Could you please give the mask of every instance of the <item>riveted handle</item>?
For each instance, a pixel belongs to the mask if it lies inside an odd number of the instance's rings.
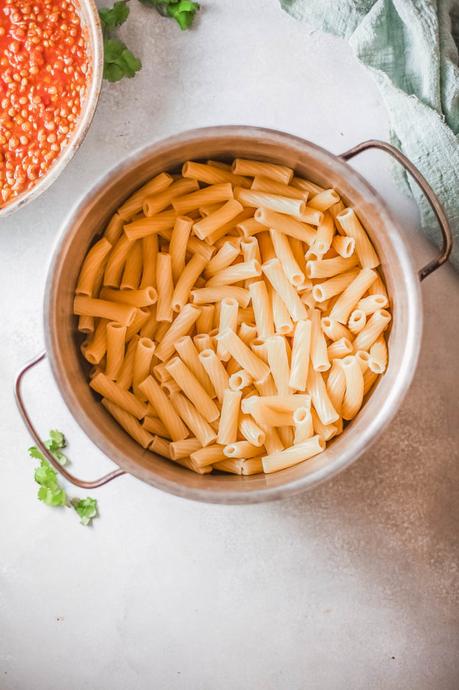
[[[22,394],[22,381],[25,374],[39,363],[44,360],[46,356],[46,351],[37,356],[22,368],[16,377],[15,386],[15,395],[18,408],[25,425],[40,451],[57,471],[66,479],[73,484],[81,488],[88,489],[95,489],[126,473],[120,469],[111,472],[98,479],[91,481],[82,480],[76,477],[61,466],[46,447],[34,426],[26,409]]]
[[[443,239],[441,252],[439,256],[432,260],[425,266],[419,270],[419,277],[421,281],[436,270],[448,260],[453,246],[453,238],[450,226],[447,217],[441,204],[437,196],[425,178],[409,159],[395,147],[388,143],[378,140],[369,140],[359,144],[340,155],[341,159],[348,160],[368,149],[379,149],[384,151],[396,159],[415,180],[425,195],[439,223]]]

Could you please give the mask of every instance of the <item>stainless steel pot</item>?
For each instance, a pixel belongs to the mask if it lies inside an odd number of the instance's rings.
[[[414,375],[420,347],[422,330],[422,312],[420,281],[446,261],[451,249],[451,235],[447,220],[438,201],[422,176],[398,150],[384,142],[368,141],[341,155],[337,156],[303,139],[280,132],[258,128],[235,126],[193,130],[149,146],[135,153],[105,175],[74,209],[64,225],[49,268],[44,309],[46,349],[54,376],[67,406],[87,435],[120,469],[94,481],[81,481],[59,465],[46,450],[24,407],[20,386],[24,373],[45,356],[41,355],[23,369],[17,380],[16,393],[20,411],[34,440],[56,469],[73,483],[85,488],[99,487],[125,471],[158,488],[191,499],[219,503],[254,503],[288,496],[308,489],[331,477],[355,461],[375,440],[396,413]],[[231,475],[197,475],[142,449],[113,420],[92,394],[77,343],[72,304],[75,285],[81,264],[90,243],[123,200],[148,179],[163,170],[174,170],[187,159],[228,159],[237,156],[273,161],[293,167],[298,174],[327,187],[334,186],[346,203],[355,207],[379,254],[393,308],[393,320],[389,341],[390,355],[388,368],[357,417],[327,448],[324,453],[306,462],[274,474],[243,477]],[[362,151],[372,148],[383,149],[394,157],[412,174],[423,189],[439,220],[443,236],[443,248],[440,256],[417,273],[413,265],[400,227],[374,189],[346,161]]]
[[[74,155],[84,139],[92,120],[101,90],[104,56],[102,31],[97,8],[94,0],[78,0],[76,5],[79,13],[81,24],[85,32],[87,43],[89,66],[87,92],[79,120],[67,144],[47,173],[30,189],[25,191],[4,207],[0,209],[0,218],[5,217],[32,201],[47,189],[58,177]]]

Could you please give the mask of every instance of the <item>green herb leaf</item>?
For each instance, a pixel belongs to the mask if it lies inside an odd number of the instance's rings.
[[[126,20],[129,14],[129,8],[125,0],[121,0],[114,3],[114,4],[111,8],[107,7],[99,9],[99,14],[101,21],[103,30],[108,31],[112,30],[116,27],[122,25]]]
[[[49,432],[49,436],[51,440],[54,444],[56,448],[63,448],[67,445],[65,437],[63,433],[57,430],[50,430]]]
[[[80,517],[81,524],[86,526],[90,524],[93,518],[97,516],[98,512],[97,504],[97,500],[90,497],[82,499],[72,499],[72,505]]]
[[[50,506],[64,506],[67,502],[67,497],[64,490],[59,484],[57,478],[57,474],[46,459],[42,459],[39,467],[36,467],[34,475],[35,480],[40,486],[38,493],[38,498],[46,504]]]
[[[121,40],[107,37],[104,41],[104,78],[110,81],[114,82],[118,81],[124,77],[133,77],[137,71],[141,70],[141,62],[132,53]]]
[[[30,457],[35,458],[40,460],[44,460],[45,459],[43,455],[38,449],[36,446],[33,446],[28,448],[28,452],[30,456]]]
[[[182,30],[188,29],[191,26],[196,13],[200,7],[199,3],[188,0],[140,0],[141,3],[147,6],[154,7],[163,16],[172,18],[177,22]]]

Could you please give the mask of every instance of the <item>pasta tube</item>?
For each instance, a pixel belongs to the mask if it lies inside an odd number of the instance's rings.
[[[318,210],[324,212],[332,206],[340,201],[340,197],[334,189],[327,189],[320,192],[310,199],[309,204],[310,207]]]
[[[106,319],[100,319],[95,329],[84,350],[84,356],[87,361],[94,365],[98,365],[105,355],[107,346],[106,335],[106,326],[108,322]]]
[[[198,222],[194,223],[193,229],[198,238],[202,240],[206,239],[215,232],[238,217],[243,210],[243,206],[235,199],[230,199],[224,204],[212,213]]]
[[[363,311],[358,309],[354,309],[351,313],[348,322],[348,327],[351,332],[355,335],[362,331],[366,324],[366,316]]]
[[[296,322],[295,327],[291,360],[291,366],[289,382],[289,388],[305,392],[306,388],[310,357],[312,327],[311,320],[307,319]]]
[[[208,348],[201,351],[199,355],[199,359],[210,380],[219,402],[222,403],[225,389],[229,387],[229,376],[220,360],[212,349]]]
[[[276,386],[277,391],[280,396],[288,395],[291,391],[289,384],[290,372],[289,361],[286,344],[284,336],[277,335],[269,337],[266,341],[266,347],[268,358],[269,367]]]
[[[173,357],[166,365],[166,369],[198,411],[208,422],[212,422],[218,419],[220,414],[218,409],[214,402],[200,383],[184,363],[177,357]]]
[[[202,386],[210,397],[215,397],[215,393],[211,382],[208,375],[201,362],[199,357],[199,353],[191,337],[187,335],[177,340],[174,345],[175,349],[182,360]]]
[[[194,254],[183,270],[176,284],[172,297],[172,307],[175,312],[180,311],[187,302],[189,298],[191,290],[197,279],[202,272],[207,262],[205,258],[198,254]]]
[[[100,297],[103,299],[130,305],[137,307],[143,307],[153,305],[157,300],[157,295],[156,290],[152,287],[148,287],[141,289],[120,290],[106,287],[101,290]]]
[[[275,253],[280,262],[289,282],[296,288],[304,283],[305,277],[293,254],[293,252],[287,236],[276,230],[270,230],[270,233],[274,248]]]
[[[290,215],[297,215],[305,212],[306,206],[304,199],[297,199],[266,192],[236,187],[234,191],[235,197],[243,206],[247,206],[257,208],[261,207],[270,209],[278,213]]]
[[[112,302],[107,300],[97,299],[78,294],[74,299],[74,313],[79,316],[81,315],[97,317],[120,323],[121,325],[128,326],[132,323],[136,314],[136,308],[130,305]]]
[[[233,298],[237,300],[240,306],[246,308],[250,301],[250,296],[249,291],[244,288],[233,286],[224,286],[220,287],[208,287],[196,289],[191,291],[191,304],[198,305],[219,302],[225,298]]]
[[[360,222],[357,216],[352,208],[346,208],[336,216],[336,221],[343,230],[347,236],[352,237],[355,241],[355,251],[363,268],[376,268],[380,263],[379,259],[370,241],[366,232]]]
[[[286,166],[265,162],[236,158],[232,165],[232,171],[234,174],[246,176],[255,176],[257,175],[269,178],[287,185],[289,184],[293,177],[293,170]]]
[[[337,254],[344,258],[349,258],[354,254],[355,248],[355,240],[351,237],[340,235],[335,235],[332,242],[332,247],[336,250]]]
[[[239,418],[239,433],[251,444],[259,448],[265,444],[266,435],[262,428],[257,425],[250,415],[245,414],[241,414]]]
[[[237,440],[238,423],[240,410],[240,406],[242,394],[241,391],[234,391],[227,388],[224,392],[221,412],[218,429],[217,440],[218,444],[227,445],[233,443]]]
[[[311,309],[311,335],[310,356],[313,369],[318,372],[326,372],[330,367],[326,341],[321,326],[321,312],[317,309]]]
[[[173,319],[173,306],[172,301],[174,288],[172,274],[172,263],[170,254],[161,251],[157,256],[157,267],[156,267],[158,291],[158,298],[156,316],[157,321],[164,321],[171,322]]]
[[[288,280],[283,270],[279,259],[272,259],[262,265],[263,272],[267,277],[274,289],[282,300],[290,315],[293,321],[304,320],[307,316],[306,310],[297,293]]]
[[[233,199],[233,190],[230,183],[224,183],[220,184],[212,185],[178,198],[172,201],[173,209],[179,214],[185,214],[202,206]]]
[[[336,411],[340,414],[346,387],[346,382],[342,368],[337,361],[334,361],[327,380],[326,386],[328,395],[331,402]]]
[[[226,445],[223,450],[225,456],[229,458],[240,459],[247,459],[253,457],[257,457],[261,455],[260,447],[254,446],[250,442],[246,441],[239,441],[232,443]]]
[[[182,167],[182,176],[186,178],[193,178],[208,185],[212,185],[222,183],[231,183],[234,185],[245,186],[249,186],[250,182],[245,177],[233,174],[230,167],[230,171],[208,164],[204,164],[192,161],[186,161]]]
[[[350,285],[351,282],[355,279],[358,274],[358,270],[354,269],[337,275],[329,279],[322,283],[316,283],[312,289],[312,295],[315,301],[319,302],[323,302],[339,294]]]
[[[151,433],[168,439],[168,432],[166,428],[159,418],[147,415],[144,419],[142,425],[147,431]]]
[[[176,284],[185,267],[185,260],[188,243],[193,223],[192,219],[186,216],[178,216],[176,220],[172,231],[169,248],[171,259],[172,275],[174,284]]]
[[[306,263],[306,274],[309,279],[329,278],[350,270],[358,265],[358,259],[356,255],[353,255],[346,259],[339,256],[330,259],[308,260]]]
[[[255,321],[257,329],[258,337],[264,339],[274,335],[274,328],[272,312],[272,307],[265,281],[261,280],[249,284],[249,291],[252,302]]]
[[[197,438],[189,438],[178,441],[170,442],[169,449],[170,455],[172,460],[182,459],[190,456],[194,452],[202,448],[201,444]]]
[[[143,205],[143,211],[146,217],[152,217],[164,210],[172,203],[173,199],[195,191],[199,189],[199,185],[197,181],[192,179],[179,179],[174,182],[164,190],[148,196],[144,198]]]
[[[281,335],[289,335],[293,332],[294,326],[284,302],[276,291],[271,291],[272,309],[275,333]]]
[[[227,240],[222,246],[212,259],[209,261],[204,274],[206,278],[209,278],[231,265],[240,254],[240,241],[233,241]]]
[[[355,350],[368,350],[388,326],[391,319],[391,315],[387,310],[379,309],[373,313],[363,330],[359,332],[354,341],[354,346]]]
[[[120,286],[121,290],[137,290],[140,283],[142,270],[142,247],[140,242],[134,242],[127,256],[122,275]]]
[[[342,359],[337,361],[339,365],[342,369],[345,377],[346,387],[341,412],[341,416],[346,420],[352,419],[357,413],[362,405],[364,392],[364,384],[363,375],[359,364],[355,356],[350,355]],[[325,423],[323,419],[320,420]]]
[[[269,367],[250,350],[248,346],[244,343],[235,332],[228,329],[218,336],[218,339],[222,341],[223,346],[238,363],[241,368],[247,370],[252,377],[256,381],[265,379],[270,373]]]
[[[223,446],[215,444],[198,450],[193,452],[190,457],[193,462],[200,468],[208,466],[221,461],[225,460],[226,458],[223,452]]]
[[[132,218],[137,213],[142,210],[143,200],[149,195],[157,193],[165,189],[173,183],[174,179],[169,173],[162,172],[147,183],[127,199],[119,209],[118,213],[123,220]]]
[[[326,425],[335,422],[339,416],[332,404],[327,392],[324,380],[321,373],[316,371],[310,366],[308,374],[308,382],[307,389],[315,409],[322,423]]]
[[[355,307],[359,300],[365,293],[375,279],[377,274],[372,269],[364,268],[359,273],[338,298],[333,307],[330,313],[330,318],[335,319],[342,323],[346,323],[350,314]],[[357,349],[365,349],[359,346]]]
[[[341,338],[330,345],[327,350],[328,358],[331,360],[338,358],[341,358],[353,353],[354,349],[351,341],[346,338]]]
[[[352,340],[352,335],[348,328],[347,328],[336,320],[328,317],[323,317],[321,321],[321,325],[322,329],[325,334],[330,340],[335,341],[345,338]]]
[[[137,346],[138,336],[134,336],[129,343],[125,351],[125,356],[117,376],[116,383],[122,388],[126,390],[132,387],[133,371],[135,353]]]
[[[377,374],[381,374],[385,371],[387,364],[388,356],[387,345],[385,340],[383,336],[380,336],[374,343],[370,348],[370,357],[368,365],[371,370],[372,371]]]
[[[163,362],[169,359],[174,354],[174,343],[180,338],[189,334],[192,327],[200,315],[200,309],[190,304],[186,304],[170,326],[157,347],[155,354]]]
[[[130,414],[124,409],[106,398],[102,398],[101,403],[121,427],[138,443],[144,448],[148,448],[150,444],[153,440],[153,436],[139,423],[136,417]]]
[[[173,228],[176,218],[176,211],[168,210],[148,218],[145,217],[131,222],[124,226],[124,234],[129,241],[134,241],[153,234],[158,234],[162,231],[170,230]]]
[[[314,435],[313,423],[310,408],[304,407],[299,407],[293,412],[294,434],[294,444],[296,445],[305,441]]]
[[[107,359],[105,370],[105,374],[112,379],[116,379],[124,358],[125,350],[125,344],[126,326],[123,326],[115,322],[109,322],[106,327]]]
[[[233,298],[226,298],[221,301],[219,325],[219,334],[221,334],[228,328],[234,331],[237,329],[237,319],[239,306],[237,300]],[[217,354],[220,359],[228,362],[231,356],[225,349],[220,339],[217,343]]]
[[[308,246],[312,244],[316,236],[316,230],[308,224],[291,217],[277,213],[269,209],[259,208],[255,213],[254,217],[257,222],[263,225],[276,230],[282,233],[305,242]]]
[[[272,473],[290,467],[310,458],[322,452],[325,448],[325,443],[317,434],[303,442],[281,451],[262,457],[263,472],[268,473]]]
[[[104,398],[106,398],[120,407],[124,410],[138,419],[143,419],[147,412],[147,407],[130,392],[121,388],[119,385],[110,379],[104,373],[99,373],[91,379],[89,386]]]
[[[104,285],[112,287],[119,287],[125,262],[132,245],[132,240],[124,234],[123,234],[114,246],[106,262],[105,267],[103,282]]]
[[[257,191],[269,192],[286,197],[296,199],[300,199],[306,202],[309,195],[308,191],[301,190],[263,176],[256,176],[253,181],[250,188]]]
[[[150,374],[144,381],[139,384],[138,388],[145,396],[166,428],[171,439],[174,441],[185,439],[189,436],[189,431],[175,411],[175,409],[167,396],[153,377]]]
[[[108,241],[106,237],[103,237],[95,243],[89,251],[85,258],[81,268],[76,289],[76,294],[81,295],[92,296],[97,278],[103,270],[104,264],[107,256],[112,249],[112,244]]]
[[[207,282],[207,288],[232,285],[241,281],[257,277],[261,275],[261,266],[259,262],[255,260],[245,262],[237,263],[224,269],[210,278]]]
[[[158,239],[157,235],[152,235],[145,237],[141,240],[142,256],[142,274],[139,287],[142,289],[148,287],[156,287],[156,268],[158,249]]]
[[[215,443],[217,437],[215,431],[194,406],[185,396],[180,393],[174,393],[171,397],[172,404],[178,414],[190,430],[199,441],[202,447],[205,447]]]
[[[379,309],[385,309],[388,305],[388,297],[384,294],[372,294],[368,296],[363,298],[359,301],[357,305],[357,309],[363,312],[367,316],[372,314]]]
[[[137,392],[137,388],[140,383],[148,377],[155,349],[155,343],[149,338],[141,337],[137,342],[137,346],[135,351],[133,369],[133,386],[134,392]]]

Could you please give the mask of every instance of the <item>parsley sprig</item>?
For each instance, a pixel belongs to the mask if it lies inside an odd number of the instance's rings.
[[[89,497],[83,499],[73,498],[70,501],[64,489],[59,483],[57,473],[41,452],[36,446],[32,446],[28,450],[30,457],[40,460],[40,465],[35,469],[34,476],[35,480],[39,486],[38,495],[38,499],[47,505],[53,507],[73,507],[79,516],[81,524],[86,526],[91,524],[92,519],[97,516],[97,503],[96,499]],[[57,461],[62,465],[68,464],[69,460],[62,450],[67,444],[64,434],[57,430],[51,430],[49,433],[50,438],[44,443],[46,447]]]
[[[141,68],[141,61],[133,54],[122,40],[113,33],[127,20],[129,13],[128,0],[119,0],[111,7],[100,8],[99,14],[103,31],[104,43],[104,78],[112,82],[118,81],[125,77],[132,78]],[[196,13],[200,7],[198,3],[190,0],[139,0],[146,6],[155,8],[161,15],[175,20],[183,31],[190,28]]]

